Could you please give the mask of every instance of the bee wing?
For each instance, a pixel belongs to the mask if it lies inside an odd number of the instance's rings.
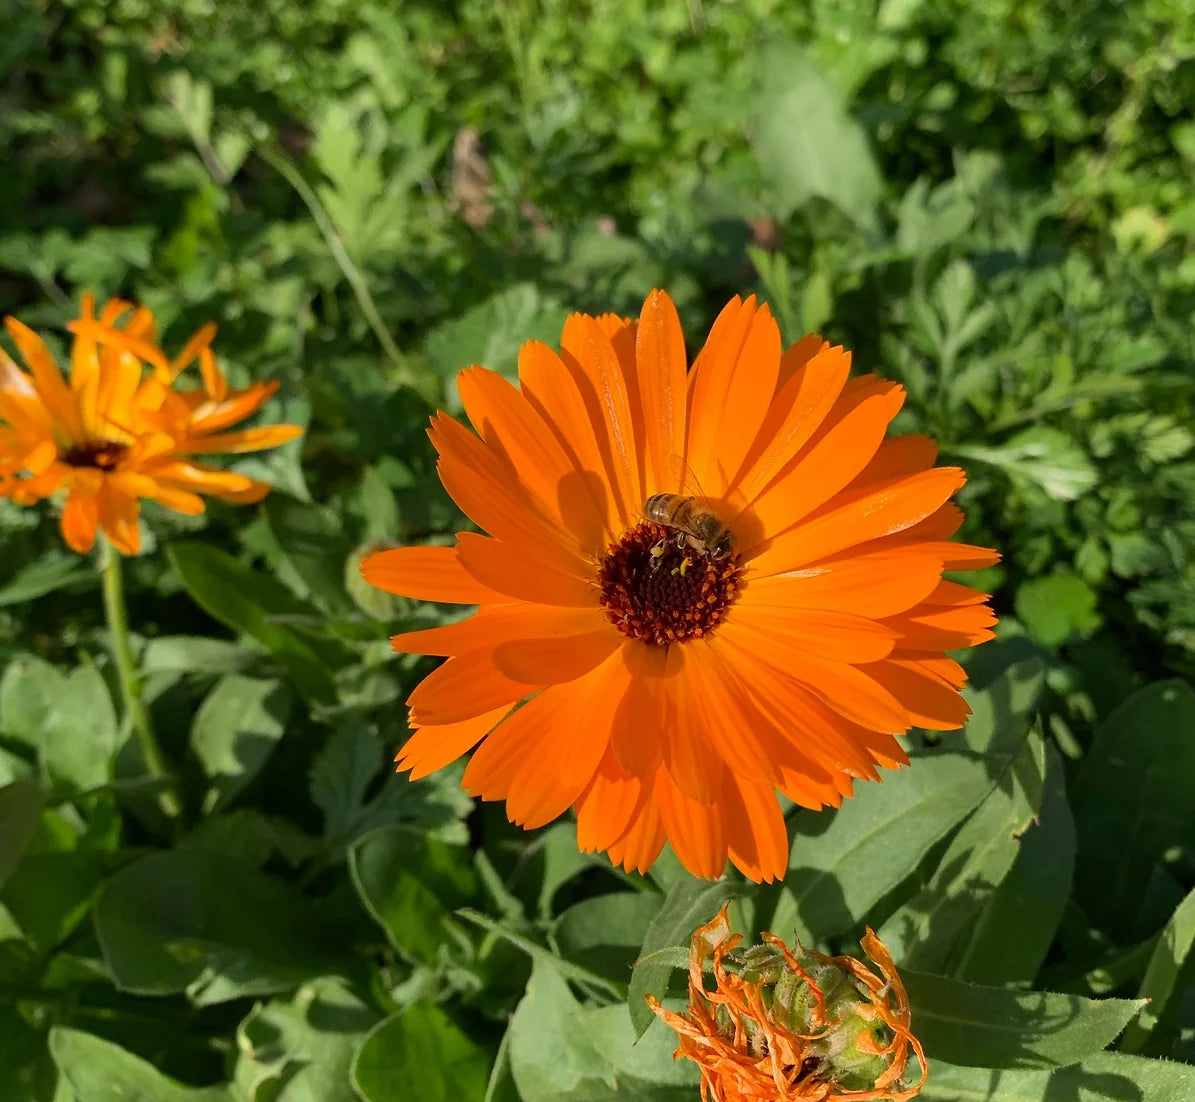
[[[705,501],[709,500],[691,467],[682,455],[674,453],[669,458],[669,468],[671,485],[668,490],[684,496],[691,497]]]

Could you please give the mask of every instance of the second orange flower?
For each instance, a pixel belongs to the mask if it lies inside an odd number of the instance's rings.
[[[926,436],[884,437],[905,396],[902,387],[869,374],[849,380],[850,354],[812,335],[785,350],[769,308],[736,298],[724,309],[690,370],[676,311],[665,292],[655,291],[636,320],[571,315],[558,352],[533,341],[520,350],[518,388],[483,367],[459,375],[460,396],[475,433],[441,413],[429,429],[442,481],[455,502],[487,534],[461,533],[454,547],[413,547],[377,552],[362,564],[366,579],[383,590],[423,600],[480,606],[462,622],[393,637],[395,650],[447,657],[409,696],[411,736],[397,760],[419,778],[476,747],[463,783],[476,797],[506,800],[509,818],[530,829],[576,807],[579,844],[630,868],[646,870],[668,840],[691,873],[715,878],[729,860],[756,881],[783,876],[789,850],[777,790],[804,807],[837,806],[860,780],[908,762],[896,738],[912,726],[957,729],[969,711],[958,693],[966,674],[945,652],[990,639],[994,618],[983,595],[942,575],[991,565],[997,553],[949,541],[963,517],[949,500],[965,481],[959,468],[935,468],[936,447]]]

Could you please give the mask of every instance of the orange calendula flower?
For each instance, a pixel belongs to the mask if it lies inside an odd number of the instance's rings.
[[[565,324],[560,354],[535,341],[520,349],[518,388],[480,366],[459,374],[460,396],[475,433],[441,412],[430,425],[443,485],[485,534],[462,532],[453,547],[408,547],[374,553],[363,562],[364,578],[383,590],[419,599],[481,606],[465,621],[393,637],[395,650],[447,657],[409,696],[411,736],[396,760],[417,779],[479,745],[465,773],[464,787],[482,799],[505,799],[511,821],[535,828],[576,807],[579,845],[644,871],[669,839],[682,863],[697,876],[717,877],[728,859],[756,881],[784,875],[788,841],[776,789],[807,808],[839,804],[854,782],[908,761],[895,736],[911,728],[957,729],[969,712],[959,693],[966,674],[945,652],[991,638],[994,619],[985,596],[942,575],[993,564],[994,551],[948,542],[963,516],[949,500],[965,481],[961,469],[934,467],[936,447],[926,436],[884,437],[903,400],[903,388],[869,374],[849,381],[850,354],[810,335],[785,351],[769,308],[736,298],[722,311],[692,369],[688,369],[679,319],[666,293],[651,293],[638,320],[572,315]]]
[[[100,526],[115,547],[126,555],[138,552],[140,498],[148,498],[187,515],[204,511],[203,494],[235,502],[259,501],[269,490],[269,484],[203,464],[195,456],[266,449],[283,443],[302,433],[300,426],[280,425],[236,430],[232,427],[259,409],[277,387],[277,382],[257,383],[242,389],[230,388],[210,348],[216,327],[208,325],[192,336],[178,355],[169,360],[155,343],[155,324],[151,311],[111,299],[96,318],[92,296],[86,295],[81,317],[67,325],[74,336],[68,380],[39,336],[12,316],[4,323],[27,366],[25,372],[0,348],[0,494],[27,505],[61,491],[66,495],[60,524],[66,543],[78,552],[89,551]],[[198,359],[202,387],[176,390],[179,372]]]
[[[731,934],[725,905],[716,918],[696,931],[690,945],[689,1004],[685,1013],[670,1012],[648,995],[650,1008],[680,1035],[676,1058],[689,1058],[701,1067],[703,1102],[865,1102],[872,1099],[904,1102],[919,1093],[927,1077],[927,1063],[921,1045],[911,1031],[908,997],[887,948],[869,928],[861,946],[878,968],[879,975],[851,956],[829,956],[799,947],[793,952],[775,935],[764,932],[762,945],[734,953],[742,935]],[[904,1085],[910,1050],[916,1054],[921,1071],[915,1084]],[[708,959],[711,963],[715,988],[707,991],[702,973]],[[728,955],[737,970],[727,970]]]

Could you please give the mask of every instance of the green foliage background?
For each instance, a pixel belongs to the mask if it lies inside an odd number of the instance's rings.
[[[0,67],[0,310],[59,335],[84,289],[136,298],[155,309],[173,347],[208,319],[234,379],[281,378],[274,417],[308,424],[304,440],[240,464],[278,487],[259,509],[215,505],[200,519],[146,509],[146,554],[125,565],[139,658],[155,721],[187,801],[180,835],[159,819],[120,713],[93,565],[64,551],[51,514],[0,505],[0,1099],[110,1100],[694,1099],[694,1081],[656,1025],[632,1048],[644,992],[677,984],[675,947],[733,894],[739,923],[847,948],[870,922],[904,962],[934,1068],[926,1098],[1189,1100],[1195,1063],[1195,693],[1195,397],[1191,319],[1195,304],[1195,7],[1190,0],[799,0],[357,2],[30,0],[5,12]],[[454,371],[472,361],[510,372],[523,339],[555,340],[568,310],[635,312],[651,286],[669,289],[694,345],[730,294],[758,291],[771,303],[789,340],[816,329],[910,391],[898,430],[930,432],[969,473],[967,538],[1003,549],[1005,562],[984,575],[1003,617],[1002,640],[973,656],[975,718],[963,736],[912,740],[916,762],[833,813],[792,815],[793,866],[782,888],[695,884],[666,859],[643,879],[578,853],[568,822],[526,836],[458,791],[459,770],[411,785],[384,766],[405,735],[401,702],[429,662],[391,656],[386,636],[444,614],[365,589],[356,572],[361,550],[384,542],[445,541],[462,521],[437,484],[423,430],[432,409],[455,409]]]

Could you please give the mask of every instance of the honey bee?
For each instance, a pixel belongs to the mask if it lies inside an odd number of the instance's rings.
[[[735,545],[734,536],[720,518],[711,510],[700,507],[694,497],[670,493],[657,493],[648,498],[643,507],[644,515],[650,520],[664,527],[676,530],[678,550],[687,546],[715,560],[731,552]],[[651,550],[658,564],[666,549],[667,537]],[[686,557],[678,571],[683,575],[691,560]]]

